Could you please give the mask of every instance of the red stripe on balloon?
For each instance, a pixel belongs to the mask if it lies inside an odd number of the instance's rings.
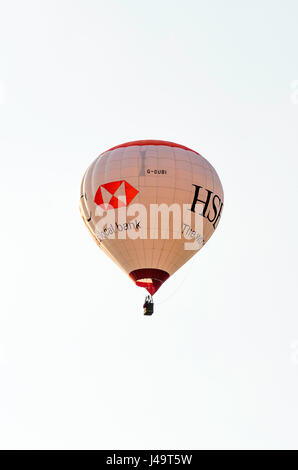
[[[196,154],[201,156],[199,153],[187,147],[173,142],[160,140],[140,140],[136,141],[133,141],[121,144],[111,148],[108,150],[99,155],[100,156],[107,152],[112,151],[118,148],[120,148],[132,146],[139,146],[150,145],[163,146],[176,147],[185,150],[193,152]]]

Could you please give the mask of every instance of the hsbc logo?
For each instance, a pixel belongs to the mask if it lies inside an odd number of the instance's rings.
[[[110,210],[128,206],[138,193],[139,191],[132,186],[124,180],[107,183],[99,186],[95,195],[94,202],[104,210]]]
[[[203,217],[207,218],[208,221],[213,224],[213,228],[215,229],[218,222],[220,218],[223,207],[223,202],[219,196],[215,194],[211,191],[200,186],[193,184],[195,188],[194,198],[192,204],[190,211],[195,212],[197,211],[195,209],[198,202],[203,204],[204,206],[203,210],[201,214]],[[207,195],[205,193],[205,199],[199,199],[200,190],[206,191]],[[211,212],[209,209],[211,206],[212,203],[212,207]],[[211,214],[211,219],[210,217]]]
[[[90,229],[101,244],[106,239],[124,239],[129,238],[133,240],[139,239],[176,239],[185,238],[184,249],[195,251],[200,249],[210,237],[209,232],[206,239],[204,232],[206,218],[215,230],[223,208],[223,200],[212,191],[197,185],[193,184],[195,190],[192,203],[174,202],[170,205],[166,203],[152,203],[145,205],[139,202],[132,202],[140,191],[124,180],[120,180],[103,184],[98,186],[94,199],[96,206],[95,211],[89,215],[86,204],[82,210],[83,217],[88,225],[91,220],[93,223]],[[87,200],[87,196],[85,194],[80,197]]]

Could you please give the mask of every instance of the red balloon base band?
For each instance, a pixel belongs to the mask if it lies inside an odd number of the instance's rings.
[[[159,269],[149,268],[142,268],[144,269],[139,269],[132,271],[129,275],[136,284],[138,286],[146,288],[149,293],[152,297],[161,286],[169,277],[169,273],[165,271]]]

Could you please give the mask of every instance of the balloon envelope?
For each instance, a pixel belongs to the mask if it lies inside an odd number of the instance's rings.
[[[101,154],[88,168],[82,180],[80,206],[82,216],[89,230],[97,243],[111,259],[123,269],[138,286],[146,288],[152,296],[165,281],[193,256],[209,239],[216,229],[222,213],[224,196],[222,186],[216,171],[208,161],[195,151],[175,143],[164,141],[145,140],[126,143],[115,147]]]

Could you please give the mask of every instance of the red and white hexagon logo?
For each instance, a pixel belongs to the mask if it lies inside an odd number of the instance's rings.
[[[107,183],[99,186],[95,195],[94,202],[98,205],[105,210],[117,209],[118,208],[128,206],[130,203],[138,193],[139,191],[132,186],[124,180]]]

